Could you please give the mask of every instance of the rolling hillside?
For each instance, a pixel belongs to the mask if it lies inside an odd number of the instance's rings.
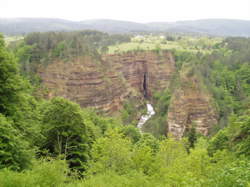
[[[8,19],[0,18],[0,32],[1,32],[7,35],[18,35],[33,32],[60,31],[68,31],[89,29],[112,33],[120,33],[143,32],[166,32],[189,33],[196,33],[209,35],[228,36],[242,36],[246,37],[250,36],[250,21],[242,20],[216,19],[209,19],[189,21],[167,22],[163,22],[139,23],[126,21],[114,20],[103,19],[91,20],[87,20],[78,22],[65,20],[61,19],[41,18],[18,18]]]

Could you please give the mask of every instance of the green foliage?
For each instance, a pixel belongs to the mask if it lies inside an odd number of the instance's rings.
[[[6,162],[2,162],[1,167],[7,167],[18,170],[21,170],[28,167],[30,158],[33,156],[32,151],[37,144],[38,146],[38,139],[41,139],[40,133],[39,122],[39,115],[37,112],[37,103],[32,96],[30,96],[31,91],[29,83],[20,75],[19,70],[15,57],[9,52],[6,50],[1,34],[0,37],[0,104],[0,115],[4,115],[8,120],[4,120],[4,117],[1,117],[1,123],[3,123],[1,130],[3,131],[2,138],[2,143],[7,145],[9,140],[9,145],[6,147],[2,147],[4,156],[3,156],[6,160]],[[9,158],[7,159],[6,155],[9,155]],[[14,155],[16,150],[16,157]]]
[[[116,128],[121,126],[120,121],[115,118],[109,117],[105,117],[101,115],[99,115],[92,109],[82,109],[82,113],[84,117],[84,122],[87,127],[92,128],[96,128],[96,132],[97,134],[95,135],[96,137],[97,138],[105,134],[107,130],[111,129],[112,128]]]
[[[234,119],[231,123],[233,124],[229,124],[228,130],[229,138],[231,139],[231,143],[233,150],[234,151],[238,154],[240,155],[243,154],[249,157],[250,157],[250,149],[249,151],[250,143],[250,121],[249,110],[247,114],[246,112],[246,115],[241,116],[237,119]]]
[[[181,68],[183,64],[191,61],[194,55],[191,53],[187,51],[183,51],[173,50],[174,58],[175,56],[176,66],[178,70],[181,70]]]
[[[221,38],[207,37],[202,37],[196,36],[198,37],[182,36],[170,36],[174,34],[169,35],[169,33],[164,37],[165,36],[161,34],[163,33],[146,34],[140,33],[140,35],[137,35],[131,38],[131,41],[124,43],[109,46],[109,53],[113,54],[114,53],[121,53],[131,51],[146,51],[150,50],[154,51],[159,52],[162,50],[177,50],[183,52],[188,52],[194,54],[199,52],[204,53],[208,53],[212,51],[215,45],[219,45],[222,39]]]
[[[238,70],[236,73],[236,76],[237,82],[238,80],[242,89],[242,93],[240,93],[244,95],[240,95],[238,96],[245,97],[250,95],[250,64],[248,63],[244,63]]]
[[[231,152],[222,151],[218,151],[213,157],[212,161],[216,163],[211,165],[210,171],[208,175],[208,179],[203,182],[204,186],[223,186],[221,187],[234,186],[249,186],[250,178],[250,174],[249,170],[250,168],[249,161],[250,160],[243,157],[239,158],[237,158],[230,153]]]
[[[54,98],[42,108],[43,112],[42,117],[42,124],[43,122],[42,132],[45,136],[45,140],[42,148],[48,150],[52,157],[56,157],[60,155],[64,155],[68,163],[70,168],[75,169],[82,171],[85,169],[86,162],[88,158],[88,148],[87,143],[86,128],[84,123],[84,119],[80,109],[79,105],[66,100],[62,98]]]
[[[120,134],[116,131],[112,130],[108,131],[105,137],[100,138],[94,143],[91,151],[91,155],[92,159],[89,164],[89,168],[88,173],[92,174],[101,173],[111,170],[119,174],[123,174],[126,173],[131,166],[132,162],[131,159],[131,153],[130,151],[131,147],[131,143],[129,139],[125,138]]]
[[[213,97],[214,101],[214,106],[216,106],[219,114],[219,124],[218,124],[220,128],[224,127],[228,122],[229,116],[232,114],[242,114],[245,110],[249,108],[250,104],[249,93],[249,69],[250,56],[248,44],[250,40],[246,38],[245,39],[233,38],[228,38],[222,42],[210,53],[196,53],[196,54],[185,51],[185,52],[177,50],[174,51],[177,68],[179,71],[183,65],[188,67],[192,67],[190,73],[198,75],[202,80],[203,87],[211,93]]]
[[[29,83],[20,75],[19,71],[19,67],[14,56],[6,50],[3,41],[1,34],[0,36],[0,92],[0,112],[8,117],[12,117],[12,118],[17,124],[30,119],[30,111],[34,109],[36,104],[32,97],[29,96],[31,92]]]
[[[155,46],[155,47],[154,51],[158,54],[159,54],[161,50],[161,46],[158,42]]]
[[[250,155],[249,147],[250,145],[250,118],[248,114],[248,113],[245,115],[243,115],[236,118],[236,117],[231,118],[230,123],[229,121],[229,126],[224,129],[219,131],[210,141],[209,145],[208,150],[211,155],[215,153],[216,151],[226,149],[234,152],[239,155],[244,155],[249,157]]]
[[[218,150],[222,150],[228,148],[229,144],[228,146],[228,138],[225,131],[221,130],[215,135],[217,136],[212,137],[212,140],[211,138],[210,143],[208,147],[208,151],[210,155],[212,155]]]
[[[126,35],[111,35],[97,31],[85,30],[86,31],[64,32],[57,32],[35,33],[31,33],[25,36],[23,42],[18,41],[15,45],[13,43],[12,47],[20,61],[22,73],[29,76],[32,78],[37,71],[40,66],[45,66],[52,62],[53,60],[58,59],[66,61],[75,59],[81,56],[91,56],[94,58],[99,59],[100,55],[100,51],[103,53],[107,51],[107,46],[111,45],[130,41],[130,36]]]
[[[137,103],[134,101],[128,101],[123,104],[123,109],[121,111],[121,116],[123,124],[127,125],[128,124],[136,124],[137,122],[137,121],[138,109],[137,109],[135,104]],[[136,119],[136,122],[135,120]]]
[[[161,182],[154,180],[149,180],[151,179],[147,176],[143,174],[136,172],[131,172],[125,175],[118,175],[117,173],[110,171],[109,172],[98,174],[80,182],[73,185],[81,187],[81,186],[92,187],[94,186],[99,187],[125,187],[123,186],[130,187],[151,187],[156,185],[160,187],[166,186],[167,185],[163,185]]]
[[[5,49],[3,40],[0,35],[0,170],[0,186],[28,186],[150,186],[239,186],[250,186],[250,171],[249,158],[250,136],[249,98],[250,89],[249,44],[249,39],[231,38],[225,40],[219,45],[214,46],[213,53],[190,53],[190,48],[184,52],[176,51],[177,69],[188,66],[190,70],[189,74],[198,74],[204,81],[204,85],[213,95],[218,109],[221,121],[218,127],[227,126],[216,134],[208,141],[203,137],[198,138],[194,127],[190,128],[187,137],[177,141],[170,137],[159,139],[148,133],[141,134],[138,129],[130,125],[123,127],[117,119],[99,116],[92,110],[81,109],[79,105],[62,98],[55,98],[49,101],[38,101],[32,95],[32,89],[28,82],[20,75],[19,70],[15,57]],[[21,62],[22,71],[27,73],[35,71],[37,67],[55,59],[68,59],[84,55],[98,56],[99,51],[105,53],[109,44],[126,39],[122,37],[114,40],[106,34],[90,31],[70,33],[35,33],[28,35],[15,52]],[[162,93],[156,93],[153,98],[156,115],[144,125],[155,135],[159,137],[166,133],[166,116],[171,97],[170,90],[166,90]],[[173,41],[170,37],[165,45],[177,41],[183,48],[190,45],[198,50],[211,50],[211,43],[205,39],[190,41],[184,37]],[[124,105],[123,122],[127,123],[136,118],[137,112],[132,102]],[[64,160],[39,160],[34,158],[34,148],[39,148],[36,157],[47,156]],[[81,173],[75,179],[74,169]],[[80,175],[86,177],[80,179]]]
[[[146,146],[150,147],[153,152],[156,153],[159,149],[159,142],[152,134],[148,133],[144,133],[140,139],[136,144],[137,147]]]
[[[163,93],[159,92],[154,94],[153,99],[154,99],[156,103],[155,108],[156,112],[160,114],[159,115],[163,116],[167,113],[169,104],[170,104],[171,95],[170,91],[166,89],[166,90],[163,91]]]
[[[122,126],[121,132],[124,136],[130,138],[133,144],[134,143],[135,143],[139,141],[141,137],[141,133],[140,133],[139,129],[131,125],[127,125],[123,127]]]
[[[159,148],[157,147],[159,146],[157,141],[152,135],[146,134],[133,146],[133,145],[129,139],[120,134],[115,131],[109,131],[105,137],[99,139],[94,143],[92,151],[92,161],[89,163],[90,167],[88,172],[89,174],[104,173],[108,171],[115,172],[119,174],[126,174],[132,170],[136,170],[136,171],[145,173],[146,174],[153,173],[154,169],[154,160],[153,156]]]
[[[17,130],[12,126],[11,122],[6,119],[1,113],[0,116],[0,169],[7,168],[13,170],[22,170],[28,168],[31,160],[34,155],[32,151],[32,150],[29,149],[28,143],[24,140],[20,136]]]
[[[64,58],[64,56],[66,52],[66,45],[65,41],[62,41],[58,43],[54,49],[53,48],[52,55],[55,57]]]
[[[187,152],[186,152],[184,144],[181,142],[175,141],[174,139],[170,138],[162,141],[161,141],[158,154],[157,155],[157,156],[160,161],[159,160],[161,166],[163,170],[166,169],[173,164],[177,160],[185,157],[186,155],[187,157]]]
[[[69,180],[67,176],[68,171],[66,163],[64,161],[56,160],[51,160],[49,161],[43,160],[35,162],[33,167],[31,170],[27,170],[23,172],[17,173],[19,172],[14,172],[10,170],[6,169],[0,171],[0,187],[46,187],[65,186],[65,182]]]
[[[188,140],[189,144],[189,148],[194,148],[195,144],[197,140],[197,137],[195,125],[192,125],[192,126],[188,132],[187,135]]]
[[[21,77],[19,73],[18,65],[17,65],[15,57],[5,49],[5,46],[3,40],[3,38],[0,34],[0,96],[1,94],[0,101],[0,113],[2,113],[6,115],[12,115],[16,112],[17,108],[16,110],[17,105],[22,102],[22,94],[27,88],[27,86]]]
[[[97,139],[93,145],[92,154],[92,159],[89,164],[85,178],[81,179],[73,178],[68,175],[70,171],[68,170],[63,161],[36,161],[32,169],[19,173],[7,170],[0,171],[0,178],[1,182],[0,186],[56,186],[108,186],[161,186],[159,187],[172,186],[248,186],[250,177],[249,170],[249,160],[243,157],[236,157],[233,153],[222,151],[218,151],[210,159],[205,148],[205,139],[200,140],[193,150],[188,155],[183,141],[177,141],[170,138],[161,141],[155,153],[152,148],[152,143],[133,144],[126,138],[115,130],[107,131],[105,136]]]
[[[162,92],[156,92],[153,96],[153,104],[156,114],[151,118],[144,124],[143,129],[145,132],[149,132],[151,133],[156,137],[166,136],[167,132],[167,116],[168,108],[170,103],[171,95],[170,91],[167,89]]]
[[[140,146],[136,146],[133,151],[132,155],[133,167],[137,172],[140,172],[150,176],[154,174],[157,169],[156,166],[155,162],[156,160],[152,148],[147,145],[143,144]]]

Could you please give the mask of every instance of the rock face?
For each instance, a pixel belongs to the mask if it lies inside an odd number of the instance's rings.
[[[130,99],[134,101],[143,101],[145,98],[150,99],[154,91],[162,91],[169,87],[173,76],[176,72],[174,59],[170,52],[163,52],[159,54],[155,52],[136,52],[132,53],[109,55],[102,56],[101,59],[97,60],[90,57],[80,57],[69,62],[55,61],[39,71],[43,83],[48,89],[48,93],[47,97],[61,96],[76,102],[83,107],[93,107],[111,115],[122,108],[124,101]],[[184,72],[180,72],[180,85],[174,85],[175,89],[173,93],[167,116],[168,132],[172,134],[177,138],[181,138],[188,129],[194,124],[197,131],[207,136],[210,129],[217,121],[216,111],[212,105],[211,98],[207,92],[203,89],[198,78],[194,76],[190,76]]]
[[[175,90],[169,107],[168,114],[168,132],[178,139],[180,139],[184,134],[187,131],[194,125],[196,131],[206,136],[209,134],[209,130],[211,129],[213,125],[217,123],[218,118],[215,110],[212,104],[212,98],[208,93],[205,88],[202,87],[201,80],[194,75],[188,75],[185,73],[181,73],[180,78],[180,84]]]
[[[137,92],[141,93],[145,97],[151,97],[153,91],[159,91],[163,90],[168,87],[171,81],[172,77],[175,72],[175,62],[171,53],[169,52],[165,52],[160,55],[154,52],[139,52],[135,54],[131,53],[127,53],[122,55],[112,55],[106,56],[104,61],[108,61],[109,62],[116,67],[115,70],[117,72],[121,72],[124,78],[129,85],[129,87],[134,88]]]
[[[71,62],[56,61],[44,68],[40,69],[39,73],[43,83],[47,87],[49,91],[48,97],[59,96],[65,97],[78,103],[83,107],[93,107],[99,109],[108,113],[112,113],[120,109],[125,99],[132,97],[138,97],[138,99],[142,99],[145,97],[150,97],[153,91],[159,91],[167,88],[170,83],[171,78],[175,71],[175,62],[170,52],[164,52],[160,55],[154,52],[139,52],[137,53],[129,53],[103,56],[101,60],[96,60],[89,57],[84,57],[76,59]]]

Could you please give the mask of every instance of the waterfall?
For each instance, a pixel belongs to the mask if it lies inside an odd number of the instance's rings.
[[[146,122],[147,121],[152,117],[155,113],[154,109],[152,105],[148,103],[147,106],[147,113],[146,115],[142,115],[137,125],[137,128],[139,128],[140,132],[143,126]]]

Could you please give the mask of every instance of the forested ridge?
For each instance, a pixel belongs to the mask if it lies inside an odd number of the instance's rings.
[[[107,53],[110,45],[117,45],[131,41],[131,37],[127,35],[110,35],[94,31],[84,31],[64,33],[66,32],[31,33],[22,40],[5,45],[4,38],[0,35],[0,186],[6,187],[47,186],[129,186],[221,186],[250,186],[250,38],[225,38],[220,42],[213,44],[202,43],[202,48],[198,43],[194,48],[198,51],[172,49],[171,51],[175,56],[177,72],[170,89],[160,93],[154,93],[152,99],[155,105],[156,114],[146,126],[156,127],[145,129],[146,132],[142,133],[133,124],[129,125],[129,114],[133,115],[135,109],[129,102],[120,115],[126,115],[126,126],[123,119],[100,114],[93,109],[81,108],[78,104],[61,97],[46,99],[39,94],[41,88],[39,80],[35,78],[37,67],[46,65],[56,59],[61,59],[67,62],[80,56],[92,56],[100,61],[100,55]],[[195,76],[199,78],[205,90],[213,96],[213,104],[218,112],[218,123],[208,137],[196,132],[192,127],[181,140],[177,140],[170,134],[166,134],[163,124],[173,92],[171,88],[179,84],[179,73],[184,71],[189,76]],[[154,51],[161,53],[161,45],[156,45]],[[174,36],[168,40],[178,40],[179,36]]]
[[[63,31],[73,31],[86,29],[97,30],[102,32],[117,33],[132,33],[145,32],[149,33],[156,32],[171,32],[184,33],[201,34],[221,36],[249,36],[250,24],[249,20],[225,19],[209,19],[191,20],[171,22],[158,22],[140,23],[128,21],[107,19],[81,20],[83,21],[73,21],[61,19],[49,18],[0,18],[0,32],[1,32],[7,35],[21,35],[33,32]]]

